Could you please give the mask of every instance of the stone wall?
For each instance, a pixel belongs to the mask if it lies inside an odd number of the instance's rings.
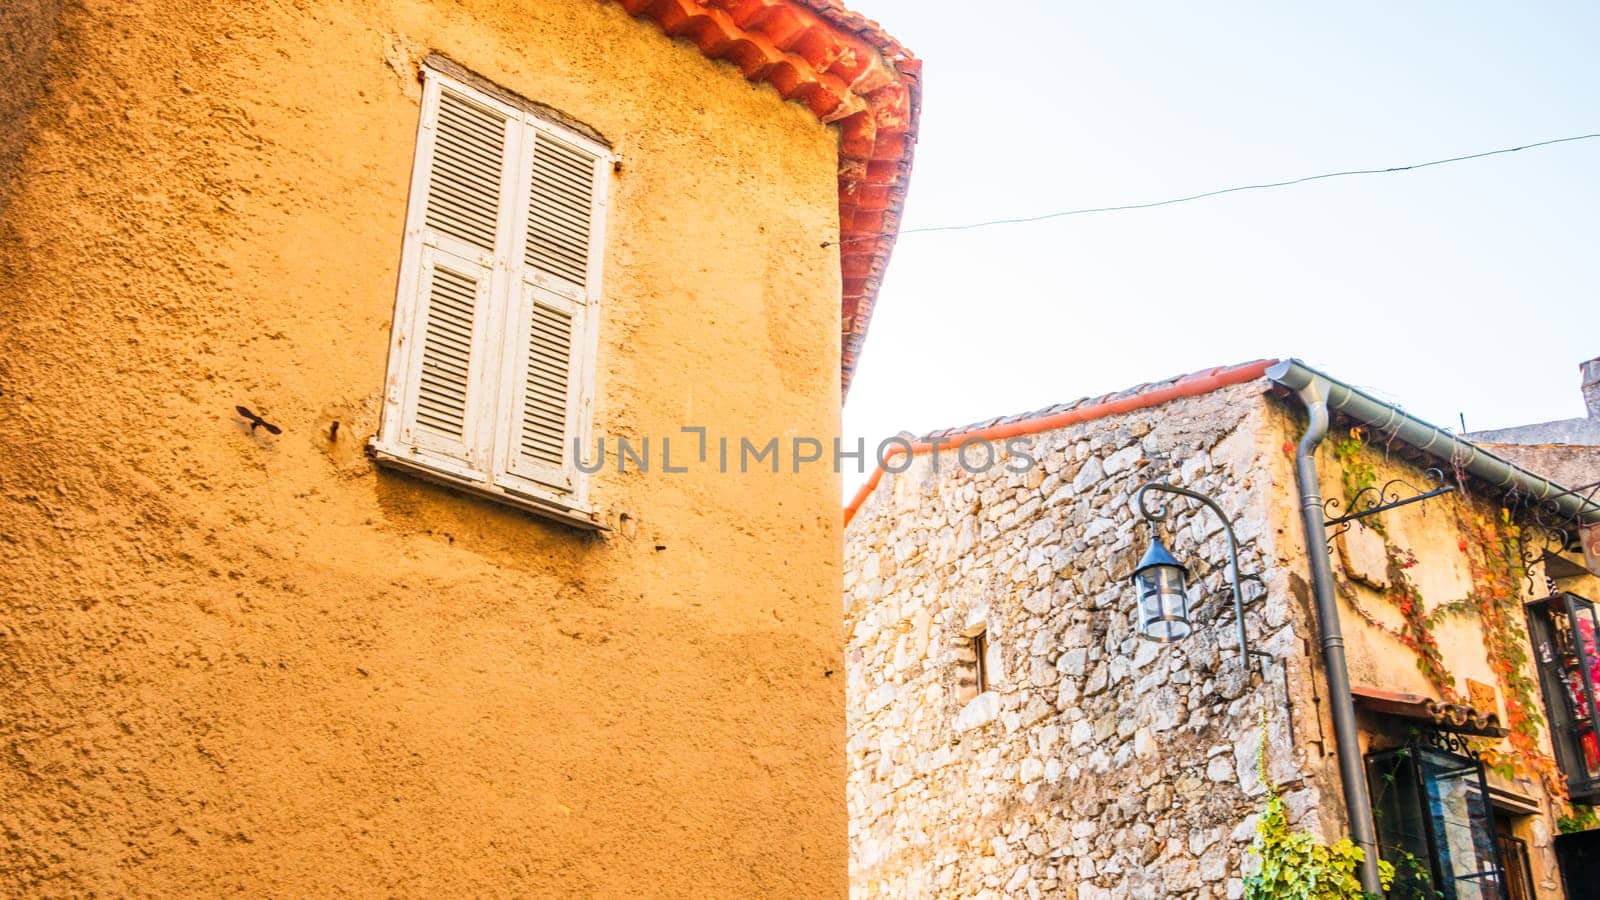
[[[1574,489],[1600,481],[1600,446],[1577,444],[1531,444],[1476,442],[1481,447],[1514,464]]]
[[[1291,521],[1277,505],[1292,477],[1282,445],[1288,419],[1260,396],[1259,382],[1033,436],[1028,450],[980,474],[922,454],[905,473],[886,476],[846,530],[846,597],[852,885],[854,896],[1238,897],[1246,849],[1265,790],[1256,771],[1261,735],[1268,735],[1270,777],[1285,790],[1293,820],[1323,833],[1321,793],[1338,790],[1319,746],[1311,746],[1312,773],[1301,771],[1291,734],[1321,736],[1321,722],[1287,713],[1286,692],[1305,710],[1307,609],[1275,546]],[[1203,583],[1195,633],[1180,644],[1158,645],[1133,636],[1127,580],[1149,540],[1129,502],[1139,483],[1166,478],[1212,494],[1234,519],[1243,546],[1242,571],[1263,574],[1265,587],[1247,583],[1249,639],[1278,657],[1262,677],[1241,667],[1221,570],[1228,556],[1217,518],[1175,502],[1168,544]],[[971,671],[970,635],[986,629],[992,689],[969,699],[961,679]]]

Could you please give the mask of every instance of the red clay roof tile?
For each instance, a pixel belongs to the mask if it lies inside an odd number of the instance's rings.
[[[921,62],[873,21],[851,11],[835,0],[614,0],[632,15],[654,22],[666,35],[691,41],[708,57],[732,63],[750,80],[771,83],[784,98],[804,104],[821,121],[840,125],[839,193],[840,253],[843,288],[841,300],[841,390],[846,393],[867,332],[874,303],[894,246],[909,182],[920,110]]]
[[[1002,441],[1013,436],[1039,433],[1135,410],[1155,407],[1181,398],[1197,396],[1228,386],[1261,379],[1277,360],[1265,359],[1229,366],[1216,367],[1157,382],[1147,383],[1094,398],[1084,398],[1030,412],[1000,417],[959,427],[937,430],[918,437],[907,437],[913,452],[925,452],[937,446],[941,451],[958,448],[962,442],[971,439]],[[847,526],[878,484],[885,470],[881,460],[869,479],[860,487],[844,511],[844,521]]]

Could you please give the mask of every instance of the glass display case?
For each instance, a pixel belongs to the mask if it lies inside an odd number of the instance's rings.
[[[1596,649],[1600,623],[1593,602],[1569,593],[1561,593],[1527,604],[1529,631],[1544,697],[1551,737],[1559,764],[1568,781],[1569,793],[1573,801],[1590,802],[1600,799],[1600,744],[1596,732],[1596,684],[1600,682],[1600,649]]]

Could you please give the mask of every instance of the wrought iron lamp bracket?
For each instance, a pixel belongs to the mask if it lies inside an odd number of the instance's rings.
[[[1244,607],[1241,584],[1243,580],[1254,580],[1264,586],[1264,582],[1259,576],[1253,575],[1242,579],[1239,573],[1238,556],[1238,540],[1229,517],[1215,501],[1205,494],[1165,482],[1151,481],[1139,486],[1133,498],[1133,504],[1140,514],[1150,525],[1153,533],[1159,523],[1167,518],[1170,512],[1165,502],[1152,508],[1150,491],[1177,495],[1189,498],[1211,510],[1219,518],[1228,541],[1229,555],[1227,574],[1236,621],[1237,635],[1241,657],[1247,669],[1252,658],[1265,661],[1273,658],[1272,654],[1250,648],[1245,626]]]

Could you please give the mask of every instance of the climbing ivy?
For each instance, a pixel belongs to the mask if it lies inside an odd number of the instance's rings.
[[[1360,427],[1351,428],[1347,437],[1335,445],[1335,454],[1341,465],[1341,478],[1344,491],[1344,503],[1348,512],[1354,512],[1354,505],[1360,492],[1377,486],[1377,468],[1365,459],[1362,452],[1365,446],[1364,433]],[[1368,526],[1381,534],[1385,533],[1381,522],[1370,520]]]
[[[1435,619],[1427,613],[1424,599],[1420,591],[1409,578],[1408,571],[1418,564],[1413,554],[1399,549],[1385,538],[1388,585],[1386,596],[1400,613],[1405,624],[1401,636],[1402,642],[1417,655],[1417,666],[1446,702],[1458,703],[1461,699],[1455,686],[1455,678],[1447,670],[1442,653],[1432,631]]]
[[[1387,585],[1374,585],[1401,616],[1400,628],[1389,627],[1362,607],[1353,585],[1343,577],[1337,580],[1338,593],[1367,623],[1393,636],[1416,655],[1418,669],[1446,702],[1461,703],[1456,676],[1449,671],[1433,633],[1434,627],[1452,616],[1475,615],[1480,621],[1487,659],[1495,674],[1505,702],[1510,753],[1501,751],[1495,741],[1481,741],[1476,748],[1491,768],[1506,777],[1526,776],[1539,779],[1559,807],[1566,804],[1566,786],[1553,759],[1540,748],[1539,733],[1543,722],[1539,712],[1538,689],[1529,671],[1528,640],[1522,621],[1521,584],[1526,575],[1521,553],[1520,532],[1507,510],[1501,509],[1498,518],[1471,511],[1465,504],[1455,504],[1455,524],[1462,535],[1457,548],[1467,557],[1472,587],[1466,597],[1438,605],[1430,612],[1407,571],[1418,564],[1414,556],[1391,543],[1380,521],[1368,524],[1385,539]],[[1361,429],[1352,429],[1347,439],[1336,444],[1346,504],[1353,504],[1359,492],[1376,484],[1376,467],[1364,457],[1365,446]]]
[[[1261,862],[1256,872],[1245,879],[1245,900],[1365,900],[1379,896],[1361,889],[1359,870],[1365,858],[1364,852],[1345,837],[1330,845],[1319,840],[1308,831],[1290,829],[1282,794],[1268,778],[1266,720],[1263,712],[1257,766],[1261,783],[1267,787],[1267,804],[1257,820],[1256,838],[1249,852]],[[1387,892],[1393,885],[1395,870],[1387,861],[1378,862],[1383,889]]]
[[[1539,733],[1544,720],[1539,712],[1538,687],[1530,674],[1529,640],[1523,622],[1520,586],[1526,575],[1521,552],[1520,532],[1507,510],[1501,509],[1498,519],[1457,509],[1457,524],[1465,536],[1458,546],[1467,555],[1473,587],[1468,599],[1474,604],[1483,627],[1485,649],[1504,697],[1511,750],[1509,755],[1492,750],[1483,754],[1489,764],[1506,777],[1523,775],[1540,779],[1551,796],[1564,805],[1567,797],[1565,783],[1554,760],[1540,748]]]
[[[1572,804],[1570,813],[1558,818],[1558,827],[1563,834],[1588,830],[1600,827],[1600,817],[1596,813],[1594,807],[1586,805]]]

